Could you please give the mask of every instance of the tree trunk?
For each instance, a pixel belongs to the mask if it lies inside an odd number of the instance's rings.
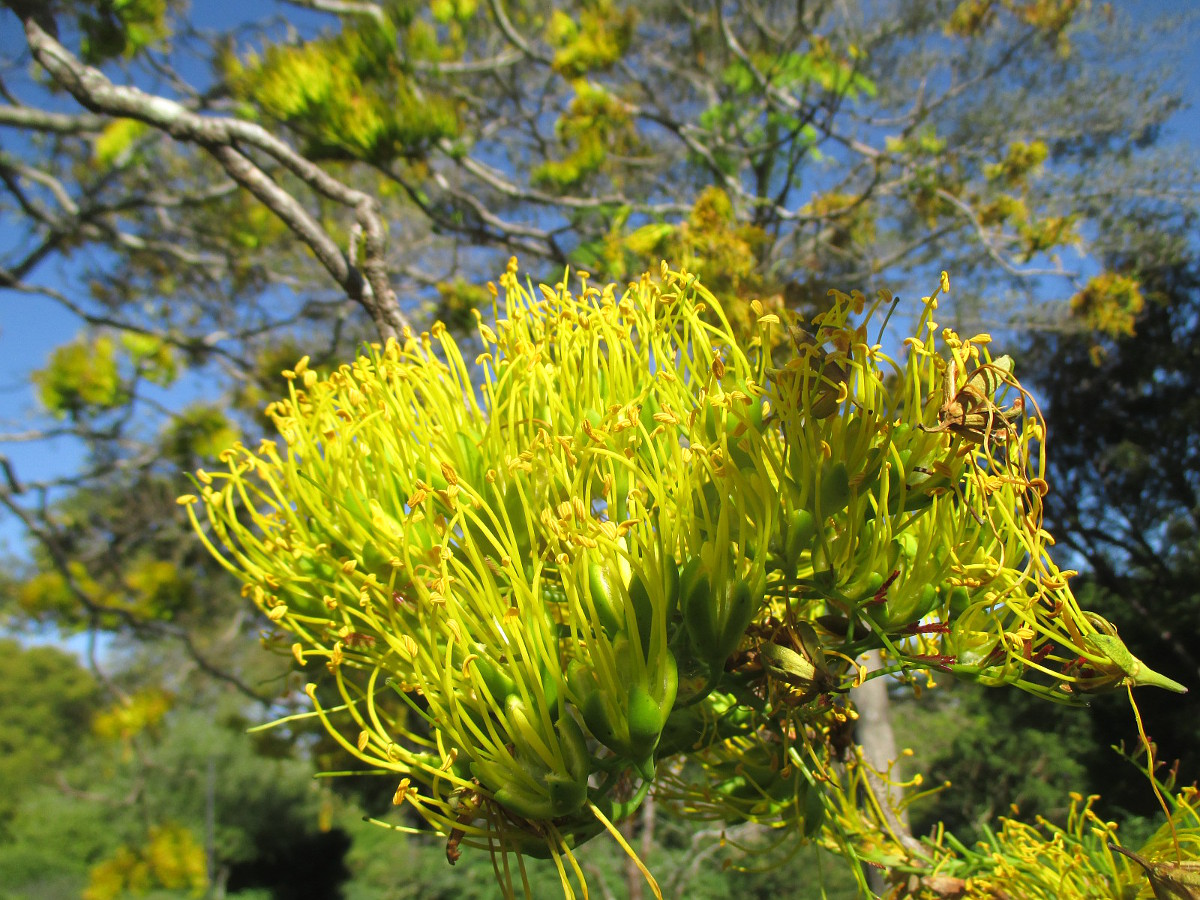
[[[882,677],[872,679],[850,693],[859,716],[854,737],[861,748],[864,762],[885,775],[891,762],[898,757],[890,716],[886,679]],[[877,794],[880,804],[888,818],[887,824],[896,832],[896,836],[910,851],[915,843],[910,831],[906,811],[899,809],[899,802],[902,798],[902,790],[892,785],[887,778],[869,777],[872,788]],[[885,887],[884,874],[872,867],[868,872],[868,880],[873,891],[880,893]],[[864,661],[868,670],[881,668],[880,651],[872,650]]]

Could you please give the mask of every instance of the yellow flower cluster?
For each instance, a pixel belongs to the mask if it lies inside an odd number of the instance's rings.
[[[473,366],[443,325],[376,347],[322,379],[302,360],[288,373],[290,396],[268,407],[281,439],[225,451],[226,472],[197,472],[199,495],[181,498],[210,549],[239,579],[303,666],[324,661],[337,697],[309,685],[315,708],[333,735],[366,765],[396,774],[396,804],[410,804],[446,841],[452,861],[466,845],[554,857],[566,885],[584,879],[571,849],[631,813],[656,783],[695,815],[795,823],[814,835],[838,802],[826,769],[843,755],[852,714],[844,690],[865,678],[940,668],[990,684],[1012,684],[1062,702],[1126,683],[1166,683],[1128,653],[1109,624],[1078,610],[1064,574],[1050,562],[1040,521],[1042,428],[1007,359],[990,357],[987,339],[941,335],[950,357],[941,356],[929,297],[901,365],[867,337],[871,316],[887,299],[834,293],[831,309],[802,328],[754,305],[756,336],[740,343],[716,300],[692,275],[663,268],[618,294],[615,287],[521,286],[514,261],[496,289],[493,322],[480,322]],[[677,776],[684,755],[705,767],[703,787]],[[882,648],[885,667],[867,673],[857,659]]]

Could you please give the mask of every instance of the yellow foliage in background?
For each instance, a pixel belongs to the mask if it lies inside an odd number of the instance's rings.
[[[171,823],[150,827],[146,843],[139,847],[123,845],[109,858],[92,867],[87,888],[83,893],[83,900],[114,900],[128,893],[147,893],[154,889],[188,890],[191,897],[202,897],[208,885],[204,848],[187,828]]]

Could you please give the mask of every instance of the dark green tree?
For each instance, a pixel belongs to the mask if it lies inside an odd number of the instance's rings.
[[[64,763],[68,763],[71,748],[83,742],[89,734],[91,715],[104,703],[100,686],[72,654],[51,646],[26,647],[13,639],[1,639],[0,644],[0,706],[5,710],[0,722],[0,831],[6,831],[10,819],[24,792],[38,784],[51,783]]]
[[[1041,336],[1030,348],[1029,363],[1035,368],[1050,428],[1052,492],[1047,498],[1047,525],[1059,537],[1064,561],[1082,570],[1088,599],[1120,628],[1122,634],[1148,650],[1164,671],[1190,688],[1190,695],[1169,708],[1146,696],[1140,703],[1150,736],[1158,741],[1165,761],[1180,757],[1183,781],[1200,779],[1200,654],[1193,639],[1200,631],[1200,267],[1190,218],[1180,222],[1134,221],[1110,256],[1111,269],[1136,284],[1144,300],[1129,328],[1115,335],[1094,331],[1064,336]],[[1137,730],[1126,706],[1098,701],[1094,712],[1098,749],[1113,744],[1134,745]],[[1145,812],[1146,796],[1120,781],[1108,793],[1114,801]],[[1092,752],[1087,760],[1097,784],[1111,759]]]

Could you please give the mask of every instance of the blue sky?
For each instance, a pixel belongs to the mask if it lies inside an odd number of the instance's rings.
[[[52,349],[70,339],[79,327],[76,319],[52,302],[39,297],[0,291],[0,432],[18,432],[27,428],[37,414],[37,401],[30,380],[30,372],[44,364]],[[1200,29],[1193,27],[1169,31],[1160,44],[1147,50],[1154,61],[1172,68],[1171,85],[1182,93],[1189,106],[1175,116],[1163,137],[1164,142],[1179,144],[1193,153],[1200,140]],[[79,450],[68,441],[32,444],[11,443],[0,446],[23,479],[38,479],[71,471],[79,462]],[[216,24],[235,16],[249,19],[261,10],[276,11],[279,5],[261,0],[198,0],[192,7],[201,24]],[[1192,0],[1131,0],[1120,5],[1135,22],[1164,18],[1181,22],[1197,13]],[[0,11],[0,52],[11,55],[20,45],[19,31],[9,27],[13,20],[9,13]],[[40,271],[39,282],[52,285],[68,283],[63,261],[54,261]],[[19,531],[7,516],[0,514],[0,549],[6,542],[12,550]],[[0,130],[0,148],[15,137]]]

